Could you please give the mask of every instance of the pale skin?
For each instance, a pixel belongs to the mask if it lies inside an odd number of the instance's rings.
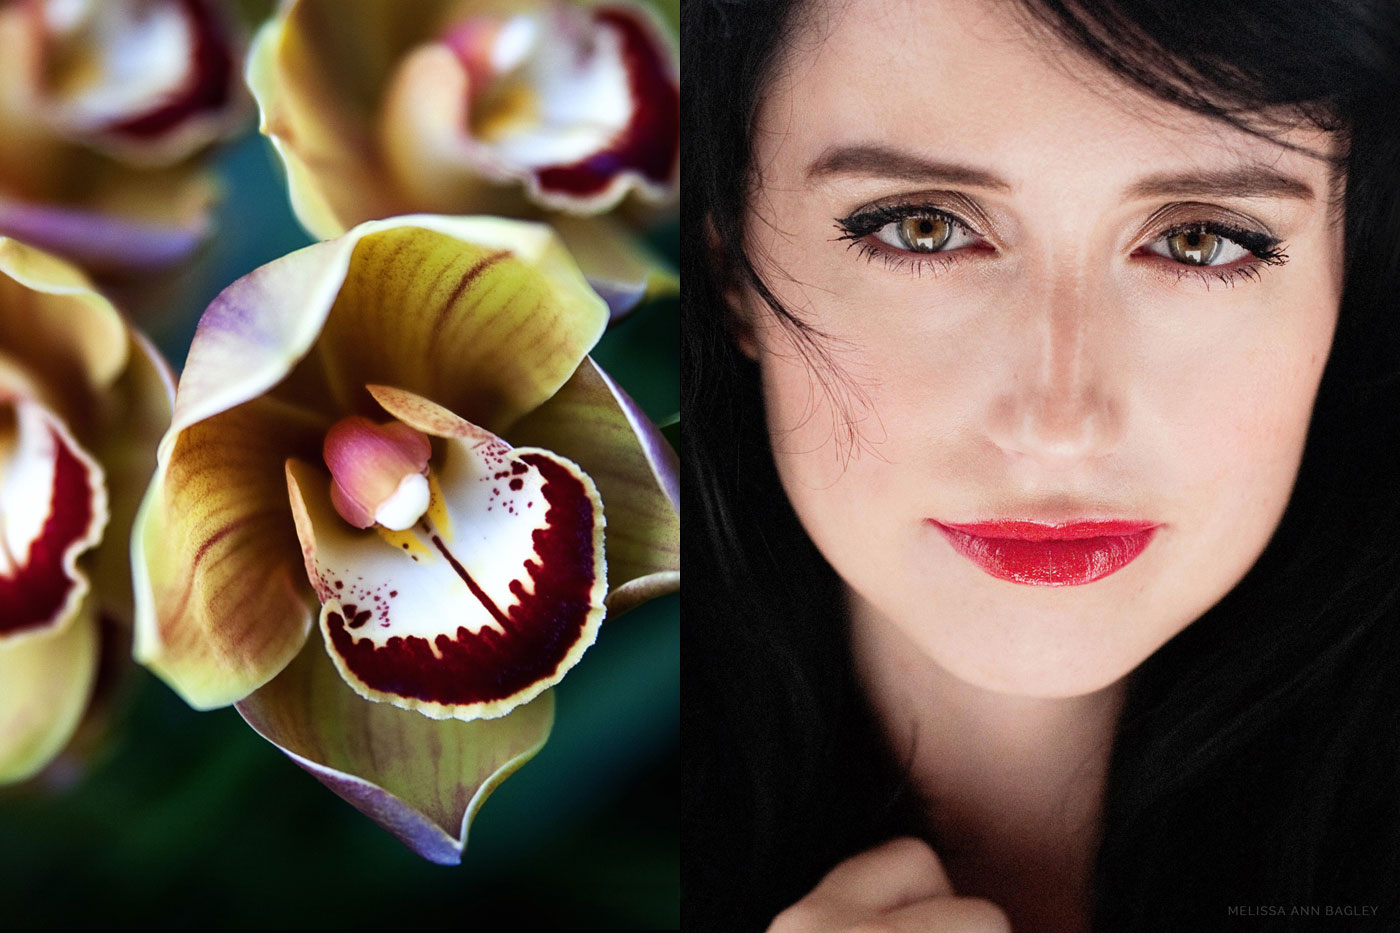
[[[1333,139],[1301,123],[1266,139],[1146,97],[1030,25],[1011,5],[975,1],[832,0],[808,5],[758,113],[748,249],[777,298],[824,336],[830,360],[822,363],[752,295],[735,295],[737,340],[760,365],[775,460],[787,495],[811,538],[846,584],[856,664],[893,753],[910,761],[937,852],[914,840],[846,862],[774,924],[783,933],[836,929],[997,930],[1067,933],[1089,929],[1089,871],[1098,836],[1104,776],[1128,674],[1220,599],[1247,573],[1278,524],[1295,478],[1340,302],[1342,253]],[[1160,526],[1150,546],[1122,570],[1082,586],[1036,586],[995,579],[950,546],[929,522],[1112,520],[1147,520]],[[1000,910],[960,907],[965,897],[982,898]]]

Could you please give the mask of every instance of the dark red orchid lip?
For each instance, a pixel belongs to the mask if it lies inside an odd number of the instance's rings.
[[[216,8],[206,0],[175,0],[181,11],[189,19],[195,38],[189,73],[184,86],[178,93],[148,110],[113,122],[105,129],[114,134],[137,138],[149,138],[169,132],[187,120],[202,114],[219,112],[227,106],[232,97],[237,71],[233,57],[232,42]]]
[[[1154,538],[1161,524],[1149,521],[1122,519],[1045,522],[1018,520],[999,520],[970,523],[949,523],[930,519],[954,548],[994,578],[1027,585],[1050,586],[1084,585],[1116,573],[1137,558]]]

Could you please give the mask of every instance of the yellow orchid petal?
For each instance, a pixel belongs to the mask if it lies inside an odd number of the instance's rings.
[[[102,541],[96,548],[91,566],[97,603],[107,616],[128,624],[133,616],[130,546],[131,531],[141,499],[156,467],[156,447],[169,422],[174,391],[173,374],[160,354],[140,333],[131,333],[130,365],[105,396],[104,404],[110,411],[109,426],[92,451],[106,473],[110,518]]]
[[[360,695],[441,718],[475,719],[502,716],[559,681],[597,637],[606,591],[602,507],[592,483],[574,464],[542,449],[516,448],[426,399],[403,390],[371,385],[372,395],[405,426],[447,440],[443,454],[434,460],[432,497],[421,520],[408,531],[360,530],[336,513],[327,471],[303,462],[287,462],[288,485],[309,577],[322,603],[321,626],[327,649],[344,678]]]
[[[547,227],[484,218],[436,218],[423,216],[398,219],[394,227],[364,225],[345,279],[315,349],[336,394],[352,410],[365,409],[364,383],[390,384],[429,397],[472,422],[497,433],[551,396],[567,379],[604,331],[609,312]]]
[[[415,210],[522,215],[528,208],[515,174],[465,131],[468,74],[451,49],[442,43],[431,43],[407,53],[386,90],[377,130],[377,144],[403,203]]]
[[[562,384],[603,332],[609,312],[547,226],[498,219],[413,215],[365,223],[338,239],[307,247],[267,264],[229,286],[206,311],[194,336],[178,391],[170,437],[197,421],[260,395],[288,379],[297,391],[283,395],[302,403],[331,393],[342,407],[375,409],[362,387],[370,381],[399,385],[436,399],[479,424],[495,429],[539,404]]]
[[[46,385],[90,390],[108,387],[126,365],[129,351],[126,326],[118,312],[75,266],[9,237],[0,237],[0,333],[4,333],[6,350],[27,365]],[[74,409],[87,407],[79,402]]]
[[[458,864],[473,820],[490,793],[543,747],[554,721],[554,698],[550,691],[501,718],[475,721],[435,720],[383,703],[368,703],[346,686],[318,644],[309,644],[281,675],[237,705],[240,713],[252,727],[313,776],[425,858],[441,864]]]
[[[79,724],[90,695],[99,660],[98,631],[90,601],[84,601],[75,606],[56,629],[40,637],[0,641],[0,784],[23,780],[37,773],[62,750]]]
[[[582,218],[559,216],[551,219],[551,223],[595,290],[607,301],[613,321],[626,314],[642,301],[678,294],[679,278],[671,267],[642,243],[637,235],[609,216]]]
[[[610,588],[607,605],[613,615],[679,587],[680,537],[678,464],[674,451],[636,404],[589,358],[553,398],[512,427],[511,440],[552,450],[578,463],[596,483],[607,514],[606,548]]]
[[[299,220],[314,236],[324,239],[338,236],[362,221],[406,212],[392,188],[384,184],[371,133],[371,124],[361,91],[383,65],[382,42],[396,31],[394,9],[380,2],[335,3],[333,10],[310,4],[293,5],[259,29],[249,53],[245,79],[261,110],[260,131],[271,140],[288,171],[290,201]],[[338,40],[347,44],[342,55],[327,54],[322,47]],[[344,72],[329,68],[344,61]]]
[[[160,451],[158,469],[136,518],[131,544],[135,585],[135,654],[196,708],[211,708],[235,702],[275,676],[303,645],[312,620],[296,536],[288,506],[282,461],[289,450],[316,457],[327,422],[279,401],[263,397],[197,422],[175,435],[168,435]]]

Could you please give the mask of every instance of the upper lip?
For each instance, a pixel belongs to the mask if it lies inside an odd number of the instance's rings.
[[[1098,537],[1118,537],[1134,535],[1158,527],[1160,523],[1148,520],[1114,518],[1110,519],[1081,519],[1062,521],[1043,521],[1019,519],[1001,519],[964,523],[930,520],[944,528],[981,538],[1028,541],[1059,541],[1080,540]]]

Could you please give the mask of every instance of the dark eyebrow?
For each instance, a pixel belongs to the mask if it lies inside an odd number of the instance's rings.
[[[1252,198],[1267,197],[1300,199],[1308,202],[1316,197],[1313,189],[1300,179],[1279,172],[1266,166],[1256,164],[1215,171],[1155,175],[1142,179],[1129,188],[1127,196],[1137,198],[1194,196]]]
[[[834,175],[856,175],[922,183],[968,186],[1005,191],[1013,189],[1011,184],[986,171],[961,164],[940,162],[880,144],[859,144],[828,148],[807,169],[807,179],[812,180]],[[1153,175],[1138,181],[1128,189],[1127,195],[1133,198],[1194,196],[1251,198],[1274,197],[1313,200],[1316,194],[1306,182],[1263,165],[1257,164],[1222,170]]]
[[[1010,191],[1011,184],[985,171],[967,166],[930,160],[904,151],[877,144],[862,144],[828,148],[808,168],[806,174],[809,180],[835,175],[857,175],[923,183],[957,185]]]

